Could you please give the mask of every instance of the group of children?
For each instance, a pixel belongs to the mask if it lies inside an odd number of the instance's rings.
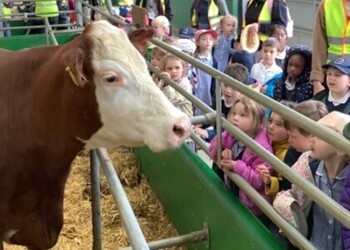
[[[312,86],[309,80],[311,68],[311,50],[305,46],[287,47],[287,35],[284,26],[275,25],[268,39],[262,43],[259,56],[248,53],[240,48],[240,37],[235,35],[236,17],[226,16],[221,19],[221,28],[219,32],[212,30],[194,30],[188,27],[180,29],[180,39],[173,39],[168,35],[169,25],[164,16],[154,18],[152,23],[153,36],[166,42],[209,66],[217,69],[247,85],[252,85],[261,92],[286,106],[319,123],[342,134],[341,128],[350,121],[350,59],[338,58],[325,65],[327,89],[313,97]],[[275,112],[266,112],[265,107],[242,95],[238,91],[222,82],[222,113],[230,122],[264,148],[300,174],[336,201],[349,208],[349,188],[343,189],[344,185],[350,185],[350,157],[287,120]],[[222,149],[220,167],[214,165],[213,169],[248,208],[270,229],[273,224],[243,191],[239,190],[224,173],[221,167],[239,175],[244,179],[282,215],[293,225],[299,229],[318,249],[350,249],[350,241],[343,240],[349,232],[346,228],[341,229],[340,223],[324,211],[322,207],[311,202],[301,190],[287,180],[271,166],[227,131],[222,132]],[[193,66],[153,45],[148,40],[136,46],[149,62],[181,87],[215,109],[214,96],[215,79],[205,72]],[[155,82],[172,102],[176,106],[190,116],[204,113],[165,82],[154,76]],[[192,129],[210,143],[211,156],[215,162],[218,158],[215,130],[197,126]],[[131,34],[131,40],[138,40]],[[254,58],[261,58],[255,63]]]

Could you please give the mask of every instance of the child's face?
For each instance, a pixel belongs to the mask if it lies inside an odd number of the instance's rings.
[[[343,96],[349,91],[350,85],[350,77],[337,69],[333,67],[328,67],[326,75],[326,79],[327,85],[331,93],[335,93],[339,96]]]
[[[301,152],[305,152],[310,150],[311,146],[311,135],[302,135],[296,127],[292,127],[288,132],[289,137],[288,139],[290,144],[296,151]]]
[[[320,160],[329,160],[333,159],[336,154],[337,151],[336,148],[322,140],[314,136],[312,136],[310,141],[311,143],[311,152],[310,156],[315,159]]]
[[[152,26],[154,33],[155,37],[160,38],[158,39],[162,39],[167,30],[167,29],[158,22],[156,21],[157,22],[152,22]]]
[[[170,77],[172,80],[177,82],[181,80],[183,76],[183,70],[184,70],[182,61],[178,59],[173,59],[171,58],[167,60],[165,67],[165,70],[168,74],[169,72]]]
[[[256,131],[254,118],[251,112],[247,112],[245,107],[241,102],[237,102],[233,107],[233,111],[229,117],[229,121],[243,132],[247,134],[248,136],[252,136],[254,135]]]
[[[273,112],[272,112],[268,120],[267,127],[267,131],[269,138],[272,142],[278,142],[283,141],[288,139],[288,133],[285,127],[284,128],[284,123],[283,118],[279,115]]]
[[[277,28],[276,27],[274,34],[273,32],[272,37],[275,37],[280,42],[283,47],[286,45],[287,41],[287,35],[283,29]]]
[[[234,19],[230,18],[225,18],[227,19],[223,20],[221,27],[221,29],[224,35],[228,36],[229,35],[233,34],[233,33],[235,29],[235,23]]]
[[[152,65],[159,68],[160,67],[160,63],[162,59],[162,57],[157,53],[153,53],[152,57],[151,62]]]
[[[202,50],[210,50],[212,49],[214,40],[213,39],[211,35],[209,34],[202,34],[198,39],[197,43],[201,51]]]
[[[277,47],[266,46],[264,47],[263,47],[261,52],[261,56],[263,63],[269,64],[273,64],[277,56]]]
[[[231,87],[223,83],[222,84],[222,94],[224,99],[227,104],[233,104],[235,101],[239,96],[239,92],[234,89]]]
[[[287,72],[289,79],[291,82],[295,82],[297,79],[302,73],[304,69],[305,65],[305,61],[304,57],[298,54],[294,54],[289,58],[287,66]]]

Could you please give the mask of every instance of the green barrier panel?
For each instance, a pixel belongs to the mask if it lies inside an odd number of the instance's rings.
[[[8,23],[10,23],[10,27],[21,27],[26,26],[26,23],[24,21],[16,20],[12,20]],[[11,30],[11,35],[14,36],[21,35],[25,35],[26,33],[26,29],[14,29],[16,30]]]
[[[35,35],[23,35],[7,37],[4,37],[0,39],[0,48],[6,49],[9,50],[18,50],[26,48],[30,48],[47,45],[46,44],[47,42],[47,38],[45,34],[39,34]],[[76,35],[77,34],[69,33],[61,33],[59,34],[55,34],[56,39],[59,44],[63,44],[68,42],[73,39]]]
[[[173,224],[180,234],[184,234],[203,229],[203,224],[207,223],[209,228],[210,236],[210,249],[216,250],[235,249],[249,250],[250,249],[260,249],[264,250],[283,249],[282,245],[273,236],[239,201],[232,193],[228,191],[223,183],[209,167],[195,154],[185,146],[175,151],[160,153],[153,153],[147,148],[136,148],[135,153],[139,161],[142,171],[146,175],[153,190],[165,208]],[[190,245],[188,249],[209,249],[202,243]]]

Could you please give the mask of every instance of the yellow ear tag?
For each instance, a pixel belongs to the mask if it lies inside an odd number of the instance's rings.
[[[73,73],[70,67],[68,65],[66,68],[66,71],[69,75],[73,82],[76,86],[80,86],[79,85],[77,81],[76,78]]]

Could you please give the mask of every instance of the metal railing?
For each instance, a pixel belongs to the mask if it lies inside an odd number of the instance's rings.
[[[316,187],[299,176],[286,165],[259,145],[253,140],[231,124],[226,119],[220,116],[221,112],[216,112],[190,93],[183,89],[166,76],[160,76],[161,79],[165,81],[195,105],[208,114],[202,120],[207,121],[217,120],[218,135],[220,135],[221,126],[229,131],[247,146],[269,163],[279,172],[290,181],[297,186],[312,199],[343,224],[350,228],[350,213],[322,192]],[[216,90],[217,109],[221,111],[220,102],[220,90],[219,83],[223,82],[275,112],[307,131],[324,140],[350,155],[350,142],[335,132],[328,129],[271,99],[251,89],[242,83],[206,65],[157,39],[150,39],[154,44],[175,55],[216,78]],[[93,219],[94,250],[102,249],[100,212],[98,170],[98,158],[104,170],[112,190],[112,194],[124,218],[123,223],[126,227],[131,244],[134,249],[158,249],[152,248],[152,244],[146,242],[132,211],[123,191],[117,176],[104,150],[99,149],[95,152],[90,152],[91,156],[93,193],[94,198],[92,203]],[[265,200],[245,181],[239,176],[229,171],[224,170],[227,175],[255,202],[276,225],[280,227],[287,236],[299,247],[303,249],[313,249],[313,247],[296,229],[289,224],[275,211],[269,203]],[[86,6],[105,16],[111,20],[121,25],[129,25],[117,18],[106,14],[96,8],[81,0],[77,0],[77,5],[76,12],[81,20],[78,24],[82,26],[82,5]],[[169,242],[184,242],[189,240],[190,235],[195,238],[208,239],[208,235],[199,230],[188,235],[168,239]],[[209,151],[205,143],[196,135],[192,132],[191,137],[209,156]],[[52,40],[53,44],[57,44],[53,31],[46,17],[45,26],[48,37]],[[150,69],[156,73],[160,72],[149,64]],[[107,6],[110,11],[111,5],[110,0],[107,0]],[[164,242],[160,241],[154,245],[164,246]]]

